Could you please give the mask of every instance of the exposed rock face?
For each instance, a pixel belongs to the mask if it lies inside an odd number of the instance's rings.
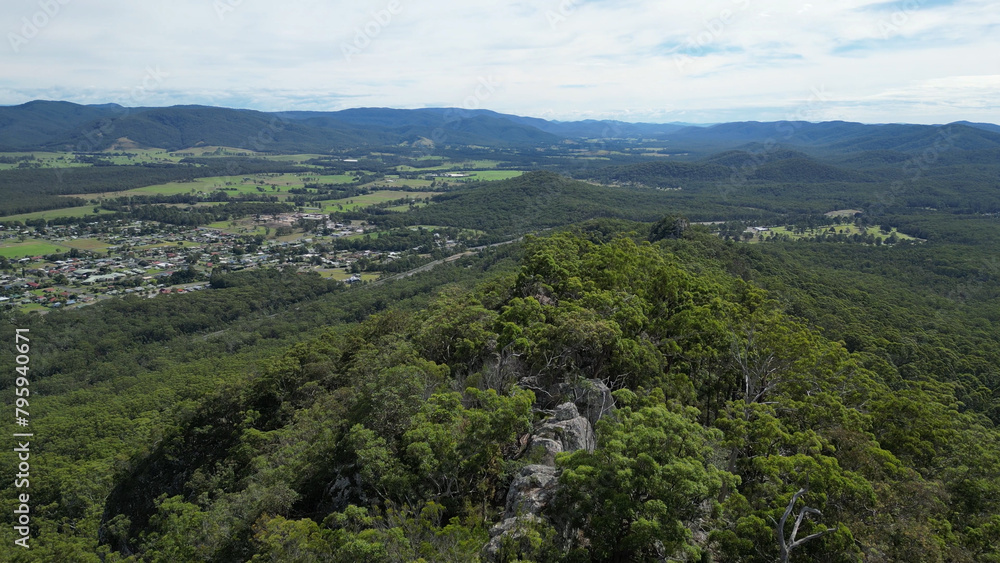
[[[515,542],[524,536],[523,530],[527,527],[533,524],[543,522],[540,517],[529,514],[515,518],[506,519],[494,526],[491,530],[491,539],[482,550],[482,555],[484,560],[493,562],[501,560],[501,552],[505,541]]]
[[[542,521],[540,514],[552,499],[557,484],[558,472],[554,466],[536,464],[523,467],[512,483],[508,491],[505,510],[502,521],[490,530],[491,539],[483,549],[483,557],[488,561],[497,561],[505,540],[515,541],[521,537],[523,526]]]
[[[530,465],[523,467],[509,488],[504,516],[504,520],[521,515],[538,515],[551,499],[557,480],[557,471],[554,467],[545,465]]]
[[[560,405],[555,409],[554,415],[545,421],[531,436],[529,447],[532,455],[541,455],[540,463],[523,467],[514,480],[508,490],[503,520],[491,530],[491,540],[483,549],[483,557],[489,561],[496,561],[505,539],[515,540],[520,537],[522,526],[541,521],[541,513],[553,498],[558,481],[558,471],[555,467],[555,456],[560,452],[571,452],[583,449],[593,451],[596,445],[594,432],[590,421],[580,414],[575,403],[568,402]]]
[[[564,383],[559,386],[559,393],[567,397],[577,406],[579,411],[592,425],[596,425],[597,421],[611,412],[614,408],[614,400],[611,389],[602,381],[598,379],[592,379],[573,383]]]
[[[580,415],[574,403],[564,403],[556,408],[554,415],[551,420],[543,424],[533,435],[532,444],[538,439],[547,439],[560,444],[560,451],[571,452],[583,449],[593,451],[596,445],[594,432],[591,424],[587,419]]]
[[[555,459],[556,455],[564,450],[561,441],[543,437],[532,436],[529,445],[529,455],[539,457],[539,463],[545,465],[555,467]]]

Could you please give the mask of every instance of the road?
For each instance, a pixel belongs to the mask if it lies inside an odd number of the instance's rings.
[[[467,251],[450,256],[443,259],[439,259],[414,269],[377,280],[368,284],[369,286],[378,285],[388,281],[397,280],[430,270],[439,265],[449,262],[454,261],[466,256],[472,255],[479,251],[489,248],[515,243],[523,239],[523,236],[508,241],[475,247],[471,248]]]

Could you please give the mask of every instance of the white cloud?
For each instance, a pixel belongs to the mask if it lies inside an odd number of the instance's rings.
[[[52,0],[66,3],[28,38],[21,28],[41,11],[38,1],[9,1],[0,15],[0,30],[8,39],[0,48],[0,103],[17,104],[40,96],[94,104],[117,99],[141,86],[149,68],[159,68],[168,76],[145,93],[142,104],[205,103],[264,109],[336,109],[361,106],[424,107],[430,105],[462,106],[483,78],[501,85],[478,103],[498,111],[565,119],[609,117],[634,120],[666,120],[695,115],[704,120],[779,119],[789,114],[871,121],[941,122],[953,118],[999,122],[997,89],[992,81],[1000,60],[1000,15],[989,0],[902,0],[892,3],[857,0],[797,2],[774,0],[719,0],[697,3],[648,0],[571,0],[452,2],[441,0],[374,0],[359,2],[228,0],[181,0],[154,2]],[[820,86],[830,91],[830,98],[802,112],[802,106]]]

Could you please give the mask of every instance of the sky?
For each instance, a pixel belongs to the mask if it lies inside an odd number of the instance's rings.
[[[780,120],[941,123],[963,120],[1000,123],[1000,11],[995,0],[904,0],[897,2],[838,0],[805,2],[754,0],[683,1],[665,0],[567,0],[454,2],[449,0],[169,0],[0,0],[0,105],[15,105],[39,98],[91,104],[116,103],[130,107],[198,104],[261,110],[336,110],[357,107],[461,107],[560,120],[615,119],[626,121],[708,123],[751,120]]]

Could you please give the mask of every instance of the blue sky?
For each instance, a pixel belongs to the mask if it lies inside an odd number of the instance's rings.
[[[943,123],[962,119],[1000,123],[1000,13],[994,0],[812,1],[719,0],[695,3],[657,0],[569,0],[452,2],[443,0],[363,0],[357,1],[173,0],[166,2],[55,0],[0,0],[0,104],[17,104],[34,99],[59,99],[82,103],[118,102],[126,106],[200,104],[268,110],[334,110],[352,107],[475,107],[551,119],[708,122],[789,119],[882,122]]]

